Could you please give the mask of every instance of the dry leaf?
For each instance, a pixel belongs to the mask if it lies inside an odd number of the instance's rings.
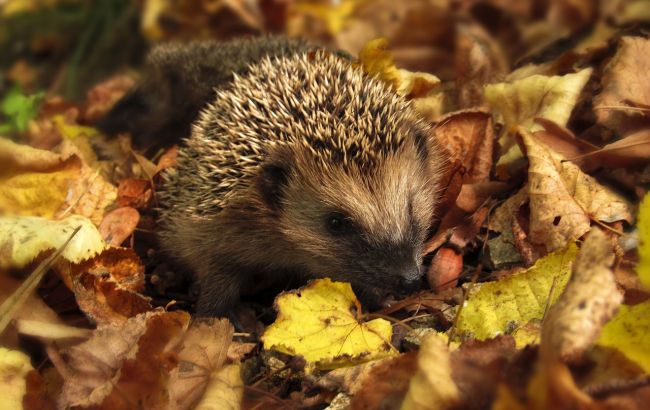
[[[99,227],[99,231],[106,243],[110,246],[119,246],[129,237],[133,234],[140,220],[140,215],[136,209],[129,207],[122,207],[114,210],[105,215]]]
[[[647,124],[649,120],[647,110],[639,110],[638,106],[650,106],[650,93],[647,86],[647,75],[650,70],[650,40],[639,37],[622,37],[616,54],[605,68],[602,79],[602,86],[603,90],[594,100],[594,110],[600,123],[620,133],[625,133],[641,124]]]
[[[233,335],[233,328],[227,319],[218,319],[213,318],[195,320],[185,334],[179,347],[178,356],[178,364],[170,373],[168,384],[170,400],[168,409],[185,409],[194,408],[202,396],[204,402],[210,398],[214,398],[210,392],[212,386],[219,383],[220,377],[225,373],[218,373],[223,367],[226,361],[228,349]],[[225,384],[225,379],[220,381]],[[241,400],[241,393],[238,399]]]
[[[614,260],[614,255],[610,239],[597,228],[593,228],[586,237],[573,265],[571,278],[559,300],[549,310],[542,327],[542,341],[541,350],[542,360],[559,359],[565,362],[580,360],[586,350],[594,344],[602,328],[616,312],[622,301],[622,296],[617,288],[611,268]]]
[[[447,409],[452,408],[459,402],[459,391],[452,377],[450,354],[446,340],[436,333],[425,336],[421,345],[417,360],[418,370],[411,380],[408,392],[401,407],[405,410],[416,409]]]
[[[189,323],[189,314],[182,312],[167,313],[156,311],[140,315],[115,325],[99,326],[89,340],[66,351],[67,362],[64,372],[64,384],[59,400],[59,407],[69,408],[77,406],[107,409],[128,408],[134,403],[139,403],[146,408],[162,407],[168,404],[167,380],[169,372],[178,364],[172,354],[165,352],[165,347],[183,332]]]
[[[436,136],[440,143],[450,152],[450,162],[461,162],[466,170],[463,178],[463,183],[473,183],[488,180],[491,173],[494,142],[494,135],[490,113],[476,110],[477,111],[462,111],[449,114],[440,119],[435,129]]]

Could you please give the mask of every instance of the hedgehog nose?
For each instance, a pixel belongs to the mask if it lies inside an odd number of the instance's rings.
[[[420,271],[419,266],[412,266],[400,272],[400,281],[399,279],[401,289],[400,290],[404,293],[412,293],[417,291],[421,289]]]

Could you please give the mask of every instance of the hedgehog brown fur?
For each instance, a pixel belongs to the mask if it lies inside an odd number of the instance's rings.
[[[421,249],[432,218],[443,159],[429,128],[405,101],[379,80],[369,77],[349,62],[323,51],[274,58],[268,57],[250,67],[247,76],[236,77],[228,87],[217,92],[215,99],[201,114],[179,155],[176,167],[165,174],[164,190],[160,193],[162,250],[198,275],[201,291],[197,308],[200,315],[224,314],[238,300],[240,290],[256,274],[276,276],[290,274],[350,281],[359,289],[412,290],[420,281]]]
[[[301,40],[290,40],[280,37],[267,36],[258,38],[244,38],[224,43],[209,41],[198,41],[186,43],[178,42],[165,43],[155,47],[147,56],[144,73],[139,84],[117,103],[97,125],[100,130],[109,136],[128,132],[132,136],[134,144],[139,148],[151,151],[166,145],[176,143],[190,134],[190,126],[206,103],[213,100],[215,88],[222,87],[232,81],[234,74],[245,75],[250,65],[260,61],[264,56],[287,56],[295,53],[308,51],[312,46]]]

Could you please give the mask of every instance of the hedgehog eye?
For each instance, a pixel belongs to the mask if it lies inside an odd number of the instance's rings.
[[[339,212],[333,212],[328,214],[326,218],[326,226],[329,232],[333,235],[339,235],[343,234],[348,233],[352,230],[352,224],[349,218],[343,214]]]

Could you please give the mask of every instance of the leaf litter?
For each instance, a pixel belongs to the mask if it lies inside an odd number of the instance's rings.
[[[143,40],[217,38],[274,31],[305,37],[348,52],[359,68],[387,83],[418,110],[450,157],[436,219],[424,251],[429,289],[399,301],[386,298],[382,310],[367,313],[348,284],[319,280],[276,297],[275,305],[245,302],[229,319],[192,318],[192,289],[157,256],[155,210],[161,170],[173,165],[177,146],[150,156],[132,149],[128,135],[109,141],[93,125],[134,83],[132,75],[107,62],[114,75],[70,99],[50,67],[34,64],[39,45],[76,38],[64,20],[51,19],[61,33],[25,33],[34,48],[7,48],[12,67],[1,68],[14,85],[0,100],[0,270],[3,286],[13,289],[78,228],[35,291],[5,318],[9,325],[0,338],[2,408],[322,408],[327,407],[448,409],[641,408],[648,391],[650,364],[647,350],[649,287],[650,96],[646,82],[650,41],[642,26],[628,25],[650,21],[643,1],[624,0],[597,7],[594,2],[461,2],[457,5],[423,0],[404,2],[347,0],[336,4],[290,1],[174,3],[146,0],[140,9],[118,11],[142,29],[132,35]],[[3,24],[21,13],[48,13],[50,5],[11,0],[1,7]],[[51,57],[65,62],[59,72],[93,76],[61,46]],[[7,291],[0,302],[16,297]],[[97,51],[111,42],[97,42]]]

